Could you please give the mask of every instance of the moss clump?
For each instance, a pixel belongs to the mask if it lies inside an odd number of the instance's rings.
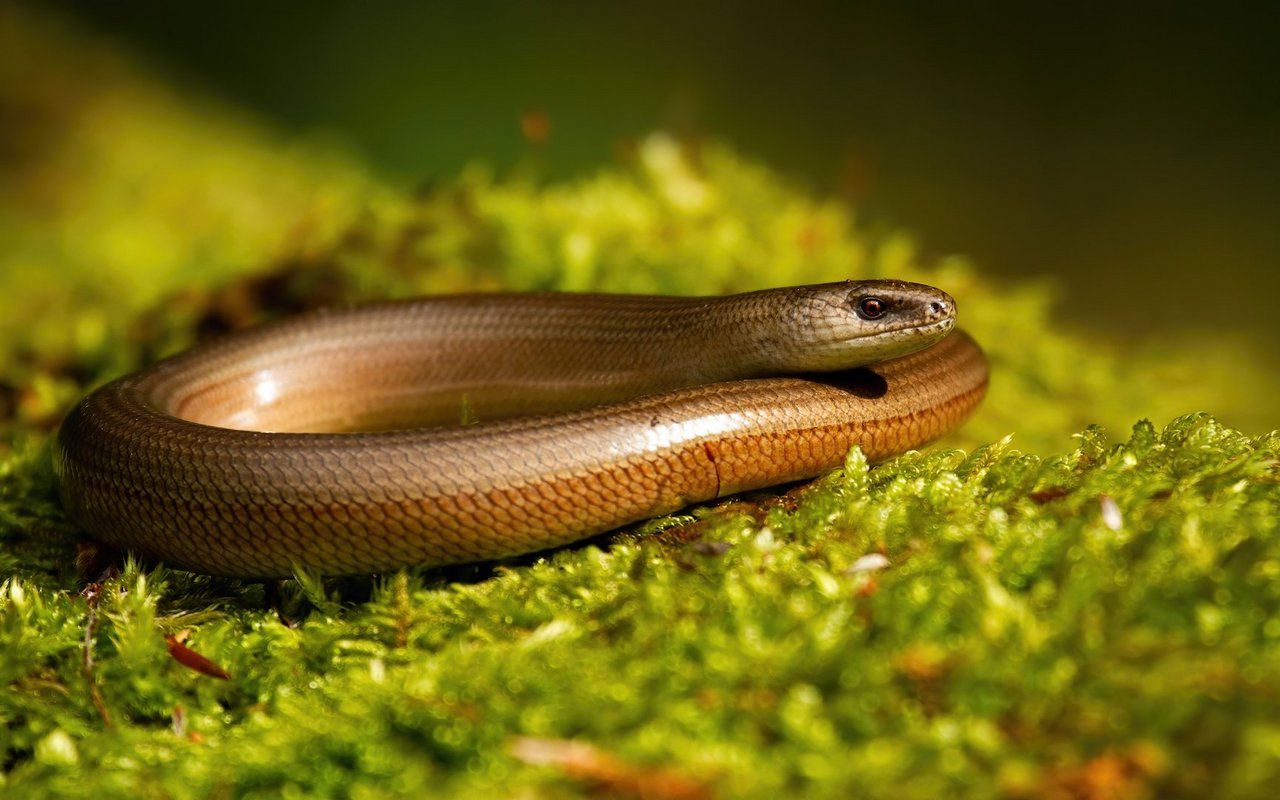
[[[1249,436],[1190,409],[1213,408],[1242,428],[1273,424],[1275,378],[1252,369],[1246,353],[1211,345],[1183,360],[1119,350],[1052,322],[1046,289],[995,287],[959,259],[923,263],[908,238],[866,231],[846,205],[812,197],[720,145],[694,147],[657,135],[619,164],[565,185],[471,169],[451,182],[411,193],[379,184],[352,159],[323,146],[285,144],[229,110],[174,95],[117,54],[11,6],[0,11],[0,117],[26,122],[0,128],[0,256],[0,793],[16,796],[491,796],[519,789],[659,796],[1261,796],[1280,779],[1280,537],[1280,436]],[[307,576],[286,586],[283,604],[298,626],[283,625],[255,585],[136,568],[84,598],[71,573],[73,533],[58,506],[47,461],[49,428],[88,386],[213,331],[323,301],[483,287],[713,292],[882,274],[938,283],[960,299],[964,324],[989,349],[995,378],[985,409],[950,445],[990,447],[912,454],[870,470],[856,451],[844,469],[780,500],[765,494],[652,524],[690,523],[671,536],[627,539],[502,566],[332,584]],[[222,682],[179,664],[181,636],[232,675]],[[1162,431],[1140,421],[1127,442],[1111,445],[1094,421],[1122,431],[1136,418],[1176,419]]]
[[[1277,534],[1279,436],[1247,438],[1204,416],[1188,416],[1160,431],[1143,421],[1121,445],[1090,429],[1066,456],[1041,459],[1000,444],[974,452],[944,451],[905,457],[871,470],[856,451],[843,469],[770,511],[740,504],[702,512],[702,537],[694,544],[625,543],[564,553],[466,585],[403,574],[376,583],[369,602],[336,605],[312,586],[316,604],[295,630],[257,606],[257,590],[182,574],[130,572],[106,587],[97,607],[92,674],[83,667],[86,600],[14,579],[5,584],[0,626],[9,787],[72,793],[92,774],[96,794],[240,795],[278,792],[490,796],[518,785],[572,786],[562,771],[524,764],[510,753],[517,736],[590,741],[639,771],[658,765],[732,796],[937,796],[950,793],[1040,797],[1102,782],[1115,796],[1254,796],[1280,778],[1276,721],[1280,712],[1280,539]],[[182,668],[166,653],[164,634],[194,628],[191,644],[233,674],[227,683]]]

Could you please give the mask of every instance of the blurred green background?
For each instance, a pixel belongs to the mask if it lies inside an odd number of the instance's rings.
[[[548,4],[476,2],[463,4],[237,2],[208,5],[58,0],[65,13],[136,50],[172,81],[249,109],[287,133],[340,141],[391,179],[411,183],[455,175],[468,162],[535,168],[551,179],[588,173],[654,127],[721,138],[813,188],[852,199],[864,221],[911,230],[933,253],[961,253],[994,274],[1048,280],[1062,288],[1061,319],[1120,337],[1240,336],[1280,365],[1277,316],[1280,186],[1280,57],[1270,5],[1071,4],[738,3]],[[543,114],[550,128],[543,143],[537,128]]]

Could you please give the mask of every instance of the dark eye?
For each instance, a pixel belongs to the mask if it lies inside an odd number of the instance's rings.
[[[883,315],[886,309],[886,305],[884,301],[875,297],[865,297],[859,303],[858,308],[860,315],[867,319],[875,319]]]

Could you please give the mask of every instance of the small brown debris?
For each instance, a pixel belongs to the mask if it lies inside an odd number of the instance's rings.
[[[223,680],[230,680],[231,675],[214,662],[186,646],[183,642],[189,635],[191,631],[183,631],[178,634],[166,636],[166,642],[170,655],[181,664],[203,675]]]
[[[521,115],[520,120],[521,133],[525,140],[534,145],[545,145],[549,139],[551,132],[551,122],[548,114],[539,110],[528,110]]]
[[[1053,501],[1064,498],[1070,494],[1068,489],[1061,487],[1051,487],[1030,493],[1029,498],[1038,504],[1046,504]]]
[[[1139,743],[1122,752],[1109,751],[1096,756],[1082,764],[1066,764],[1055,766],[1046,772],[1038,796],[1061,798],[1072,800],[1140,800],[1154,795],[1154,784],[1168,769],[1168,758],[1159,747],[1148,743]]]
[[[508,751],[514,758],[527,764],[551,767],[576,780],[584,782],[596,793],[612,797],[649,798],[656,800],[706,800],[713,795],[709,786],[675,770],[628,764],[612,754],[589,743],[574,740],[516,737],[509,742]]]

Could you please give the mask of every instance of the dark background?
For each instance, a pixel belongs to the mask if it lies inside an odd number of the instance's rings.
[[[389,178],[410,182],[453,174],[473,160],[503,167],[536,159],[551,178],[583,174],[609,161],[620,143],[659,127],[719,137],[817,191],[843,194],[858,204],[864,218],[915,232],[930,253],[964,253],[993,274],[1054,280],[1064,290],[1060,316],[1109,334],[1180,335],[1197,331],[1245,332],[1273,356],[1280,339],[1280,225],[1280,29],[1268,5],[1125,5],[1120,8],[1049,4],[816,3],[456,3],[111,3],[59,0],[72,17],[130,44],[174,81],[244,106],[286,132],[338,137]],[[535,148],[520,133],[521,114],[544,112],[552,127],[547,144]]]

